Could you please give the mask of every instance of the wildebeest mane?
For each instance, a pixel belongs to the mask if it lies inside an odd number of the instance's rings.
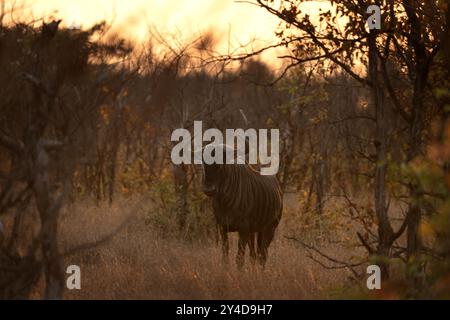
[[[219,224],[226,225],[232,230],[238,225],[253,232],[261,229],[261,226],[272,226],[277,223],[281,215],[281,190],[275,176],[267,176],[261,175],[255,168],[248,164],[241,164],[227,165],[220,165],[220,174],[222,178],[222,182],[219,186],[218,192],[214,202],[217,207],[217,214],[216,218]],[[273,212],[280,212],[280,215],[274,216]]]

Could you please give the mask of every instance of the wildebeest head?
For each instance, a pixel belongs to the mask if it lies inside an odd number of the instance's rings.
[[[209,165],[205,164],[203,165],[204,173],[204,180],[203,191],[207,196],[211,197],[215,195],[218,189],[218,183],[220,183],[221,164],[213,164]]]
[[[224,164],[217,163],[213,163],[209,164],[204,162],[203,165],[204,180],[203,181],[203,191],[207,196],[211,197],[215,195],[218,189],[219,184],[222,179],[222,173]],[[216,157],[216,152],[220,152],[223,158],[222,158],[225,163],[226,151],[226,146],[222,145],[218,146],[212,145],[208,145],[201,151],[208,152],[212,157]]]
[[[218,187],[224,180],[225,166],[230,165],[228,161],[231,160],[230,157],[234,159],[234,161],[230,161],[236,163],[239,156],[237,150],[228,145],[224,144],[210,144],[202,148],[203,156],[208,155],[216,160],[221,159],[219,163],[215,162],[211,163],[204,158],[203,161],[204,181],[204,185],[203,189],[204,193],[208,196],[214,196],[219,188]],[[245,146],[247,151],[249,150],[249,146],[247,140]],[[243,160],[241,161],[245,162],[245,158],[247,154],[246,152],[244,156]]]
[[[236,156],[237,150],[227,145],[223,144],[209,144],[203,148],[203,156],[210,155],[211,159],[209,161],[204,157],[203,161],[204,181],[204,185],[203,189],[204,193],[208,196],[214,196],[218,190],[220,185],[224,180],[225,171],[225,167],[233,164],[228,164],[231,156],[237,163]],[[220,161],[211,162],[213,159]]]

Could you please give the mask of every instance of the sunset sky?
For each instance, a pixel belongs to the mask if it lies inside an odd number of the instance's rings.
[[[49,17],[62,18],[64,26],[89,26],[103,20],[112,24],[112,30],[138,43],[147,40],[149,28],[156,28],[161,34],[172,34],[187,41],[205,32],[213,31],[219,41],[217,49],[222,52],[227,50],[229,37],[232,49],[241,44],[245,44],[254,39],[259,39],[254,46],[258,47],[272,43],[276,41],[274,33],[278,24],[277,19],[264,10],[254,5],[233,0],[197,0],[193,1],[177,0],[27,0],[22,2],[26,7],[26,15],[31,13],[36,17]],[[313,15],[319,6],[317,2],[312,1],[306,4],[304,10]]]
[[[101,20],[105,20],[113,24],[113,29],[134,40],[144,40],[150,27],[155,27],[162,33],[175,33],[187,38],[212,30],[226,42],[230,30],[232,42],[246,42],[255,37],[263,41],[274,41],[273,33],[277,25],[277,20],[261,9],[247,3],[240,3],[233,0],[198,0],[192,1],[174,0],[44,0],[34,0],[29,7],[36,16],[51,15],[62,18],[67,26],[80,24],[86,26],[91,25]]]

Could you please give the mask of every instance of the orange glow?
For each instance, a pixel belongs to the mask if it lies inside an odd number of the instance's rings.
[[[256,49],[274,43],[277,39],[274,34],[279,22],[277,18],[273,16],[263,9],[251,4],[232,0],[197,0],[193,1],[179,0],[21,0],[16,0],[16,3],[23,3],[26,7],[25,14],[37,17],[53,17],[63,19],[63,26],[80,26],[87,27],[104,20],[112,25],[111,31],[136,42],[141,43],[147,40],[149,28],[154,28],[162,34],[172,34],[185,41],[190,40],[206,32],[212,32],[218,41],[216,49],[222,53],[257,39],[252,48]],[[303,12],[310,14],[313,18],[319,7],[328,7],[326,2],[311,1],[303,4]],[[273,58],[273,52],[269,57]]]
[[[113,30],[118,32],[122,35],[137,41],[144,41],[150,27],[154,27],[162,33],[172,33],[181,34],[183,38],[190,38],[195,35],[199,35],[203,32],[212,31],[226,43],[228,42],[228,33],[235,44],[248,42],[255,37],[264,41],[271,41],[275,40],[273,35],[278,21],[265,11],[252,5],[231,0],[197,0],[193,1],[177,0],[61,0],[33,0],[29,8],[35,16],[53,16],[61,18],[66,26],[77,25],[87,26],[92,25],[99,21],[104,20],[113,24]]]

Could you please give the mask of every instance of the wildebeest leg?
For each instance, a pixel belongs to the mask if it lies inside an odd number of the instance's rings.
[[[255,241],[256,233],[251,233],[249,239],[248,243],[250,254],[250,256],[252,260],[252,263],[255,264],[257,257],[255,245]]]
[[[236,262],[238,269],[242,269],[242,268],[244,265],[244,261],[245,249],[248,242],[249,241],[250,233],[246,232],[239,232],[238,251],[236,259]]]
[[[275,228],[270,228],[258,233],[257,244],[258,256],[259,262],[264,269],[267,260],[268,252],[268,248],[274,236],[275,230]]]
[[[227,264],[229,261],[229,248],[228,233],[225,227],[224,226],[220,226],[220,236],[222,243],[222,259],[225,264]]]

